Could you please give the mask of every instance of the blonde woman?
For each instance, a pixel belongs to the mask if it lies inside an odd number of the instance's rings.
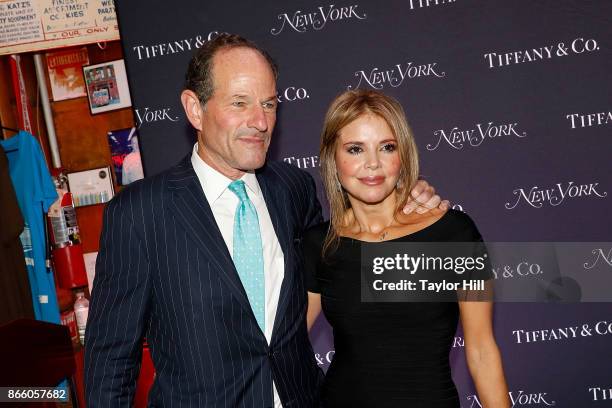
[[[402,108],[397,101],[379,92],[359,90],[344,92],[333,101],[326,115],[321,141],[322,175],[331,210],[330,221],[314,227],[305,234],[303,241],[309,304],[307,318],[309,330],[322,309],[333,328],[335,355],[327,373],[322,392],[322,400],[325,407],[403,407],[454,408],[460,406],[458,393],[451,377],[449,353],[460,315],[464,332],[467,363],[483,407],[510,407],[500,354],[492,332],[492,302],[361,303],[360,246],[380,242],[451,241],[462,242],[483,241],[471,218],[456,210],[433,210],[423,214],[404,214],[401,209],[409,198],[410,187],[415,184],[419,172],[417,148]]]

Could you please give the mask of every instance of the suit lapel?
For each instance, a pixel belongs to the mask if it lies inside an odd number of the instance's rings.
[[[169,176],[168,183],[168,189],[172,191],[172,197],[170,201],[169,208],[192,238],[200,250],[206,255],[210,263],[216,267],[220,277],[240,304],[251,317],[256,320],[252,310],[245,291],[223,238],[214,218],[212,211],[195,172],[191,164],[190,156],[187,156],[180,164],[176,166]]]
[[[278,240],[284,255],[284,277],[282,282],[272,335],[272,339],[274,339],[288,304],[290,289],[294,282],[294,272],[292,268],[288,268],[292,254],[290,246],[292,243],[289,234],[289,227],[287,211],[284,206],[286,198],[281,196],[278,192],[278,187],[273,186],[266,174],[264,170],[257,173],[257,178],[262,191],[267,208]]]

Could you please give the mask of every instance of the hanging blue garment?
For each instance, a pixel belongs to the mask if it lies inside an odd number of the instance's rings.
[[[53,274],[51,269],[46,266],[45,214],[51,205],[58,197],[54,184],[46,164],[42,150],[36,138],[29,133],[21,130],[17,135],[6,140],[0,140],[0,144],[4,149],[9,161],[9,171],[25,223],[25,227],[20,237],[22,242],[30,283],[34,310],[36,319],[56,324],[60,324],[60,316]]]

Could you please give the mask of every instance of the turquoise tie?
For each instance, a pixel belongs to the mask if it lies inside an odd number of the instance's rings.
[[[235,215],[233,233],[233,260],[237,271],[239,275],[256,319],[262,331],[265,331],[265,297],[263,251],[258,217],[255,207],[249,198],[243,180],[235,180],[227,187],[238,197],[239,201]]]

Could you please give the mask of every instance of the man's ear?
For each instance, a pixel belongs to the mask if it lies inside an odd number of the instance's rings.
[[[202,131],[202,117],[203,109],[197,96],[193,91],[187,89],[182,91],[181,96],[181,102],[187,118],[193,127],[198,131]]]

